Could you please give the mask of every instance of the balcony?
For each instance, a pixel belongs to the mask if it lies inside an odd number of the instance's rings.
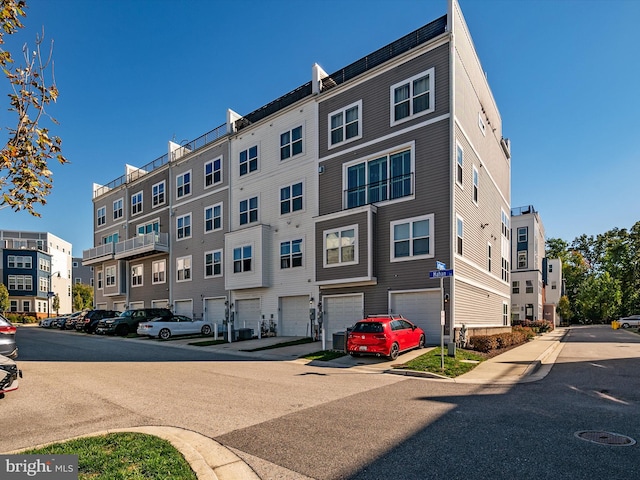
[[[168,233],[157,233],[153,232],[145,235],[139,235],[133,238],[117,243],[108,243],[83,251],[83,266],[91,265],[114,259],[132,259],[159,253],[165,253],[169,251],[169,237]]]
[[[83,266],[93,265],[108,260],[113,259],[115,248],[114,249],[115,243],[108,243],[83,251],[83,261],[82,259]]]
[[[348,209],[387,201],[413,195],[413,173],[408,173],[380,181],[357,186],[343,191],[343,205]]]

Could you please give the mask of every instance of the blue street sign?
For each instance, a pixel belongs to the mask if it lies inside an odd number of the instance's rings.
[[[450,270],[440,270],[430,271],[429,273],[429,277],[432,278],[441,278],[446,277],[453,276],[453,269],[448,269]]]
[[[436,261],[436,269],[439,270],[446,270],[446,264],[442,262],[438,261]]]

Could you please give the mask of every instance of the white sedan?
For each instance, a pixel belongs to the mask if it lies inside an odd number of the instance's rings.
[[[627,317],[623,317],[618,320],[620,327],[625,328],[636,327],[640,327],[640,315],[632,315]]]
[[[137,329],[137,334],[153,337],[157,337],[164,340],[168,339],[174,335],[183,335],[194,334],[211,335],[213,328],[212,322],[201,320],[194,320],[188,317],[180,315],[174,315],[173,317],[167,318],[159,318],[149,321],[140,323]]]

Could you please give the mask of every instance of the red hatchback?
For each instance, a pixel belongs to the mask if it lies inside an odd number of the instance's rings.
[[[347,352],[354,357],[363,354],[386,356],[394,361],[400,353],[416,348],[423,348],[425,344],[425,336],[424,331],[401,316],[391,315],[375,315],[357,322],[347,338]]]

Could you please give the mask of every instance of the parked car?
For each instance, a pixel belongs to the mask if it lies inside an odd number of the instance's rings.
[[[58,328],[65,330],[68,329],[73,330],[75,329],[75,325],[78,319],[84,315],[88,310],[83,310],[81,311],[75,312],[65,317],[58,317],[57,324]]]
[[[83,316],[79,316],[75,324],[76,331],[83,331],[87,333],[94,333],[100,320],[107,318],[113,318],[119,316],[122,312],[118,311],[98,309],[87,311]]]
[[[18,378],[22,376],[22,372],[18,368],[15,362],[11,359],[5,356],[0,355],[0,398],[3,398],[5,393],[18,389]]]
[[[198,319],[194,320],[188,317],[181,315],[174,315],[171,317],[161,317],[145,322],[140,323],[137,329],[137,335],[146,335],[152,337],[157,337],[165,340],[175,335],[183,335],[194,334],[211,335],[213,328],[212,322]]]
[[[50,317],[43,319],[39,322],[39,326],[45,328],[52,328],[56,325],[58,317]]]
[[[346,344],[348,353],[353,356],[364,354],[386,356],[394,361],[400,353],[416,348],[423,348],[425,344],[425,335],[423,330],[401,316],[391,315],[375,315],[357,322],[348,334]]]
[[[0,315],[0,355],[11,358],[16,358],[18,354],[15,337],[17,328],[1,314]]]
[[[618,321],[621,328],[640,327],[640,315],[630,315],[632,316],[625,317],[621,317]]]
[[[105,318],[100,320],[96,329],[96,334],[115,334],[120,336],[124,336],[136,331],[140,322],[145,322],[158,317],[167,318],[171,318],[173,314],[170,310],[162,308],[144,308],[140,309],[127,310],[114,318]]]

